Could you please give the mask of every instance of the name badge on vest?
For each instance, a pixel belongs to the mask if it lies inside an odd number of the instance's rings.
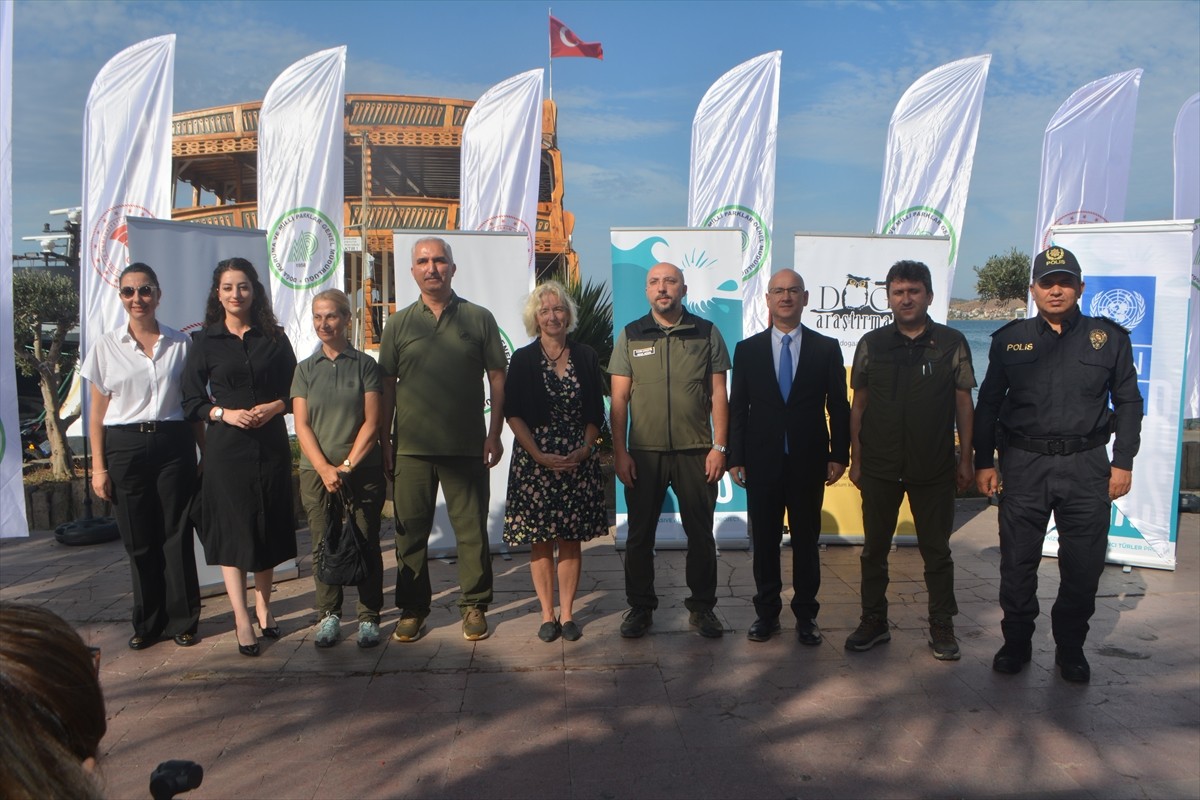
[[[654,346],[647,348],[634,349],[632,352],[632,357],[637,358],[651,356],[656,352]]]

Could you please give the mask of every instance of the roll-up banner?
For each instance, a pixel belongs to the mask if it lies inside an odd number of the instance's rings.
[[[496,319],[508,360],[516,349],[532,341],[525,331],[522,314],[525,301],[534,287],[533,276],[527,265],[527,237],[520,232],[476,232],[433,230],[393,230],[395,296],[397,310],[402,309],[419,299],[419,292],[411,272],[411,251],[417,241],[431,237],[441,238],[451,245],[456,266],[452,289],[460,297],[488,309]],[[502,431],[503,455],[499,462],[489,473],[491,495],[488,517],[488,539],[500,552],[504,549],[502,537],[506,494],[511,452],[515,442],[506,424]],[[452,556],[457,548],[443,497],[440,492],[428,552],[431,557]],[[491,413],[486,377],[481,374],[485,389],[485,407],[481,409],[486,425]]]
[[[249,230],[138,217],[127,219],[129,258],[150,265],[159,277],[162,290],[157,318],[167,325],[190,335],[202,327],[214,269],[219,261],[240,256],[261,268],[266,245],[266,231]],[[225,589],[219,565],[208,565],[198,538],[193,541],[201,593],[208,596],[224,593]],[[298,576],[296,561],[291,559],[275,567],[275,580],[288,580]]]
[[[1079,260],[1085,285],[1080,304],[1084,314],[1109,317],[1130,331],[1139,386],[1144,402],[1140,450],[1134,461],[1132,490],[1112,504],[1106,559],[1111,563],[1167,569],[1175,569],[1182,445],[1182,421],[1186,398],[1183,388],[1186,340],[1179,332],[1188,316],[1191,263],[1197,227],[1195,220],[1055,226],[1051,232],[1053,244],[1072,250]],[[1056,555],[1058,543],[1055,521],[1052,516],[1044,549],[1046,555]]]
[[[857,344],[864,334],[891,323],[893,318],[888,306],[885,279],[891,265],[900,260],[921,261],[930,268],[935,294],[928,313],[935,321],[945,324],[950,296],[950,240],[949,236],[857,235],[796,233],[794,245],[794,268],[804,279],[810,299],[801,323],[839,341],[847,371],[847,383]],[[847,474],[826,490],[823,507],[821,543],[863,544],[863,529],[860,492],[850,481]],[[911,512],[906,498],[900,510],[896,542],[912,545],[916,540]]]
[[[742,251],[742,231],[735,228],[615,228],[611,230],[614,339],[621,327],[649,313],[649,302],[646,296],[646,275],[655,264],[665,262],[678,266],[683,273],[687,291],[684,304],[688,311],[715,324],[723,337],[731,355],[737,342],[743,338]],[[745,492],[726,474],[719,482],[713,533],[719,547],[730,549],[749,548]],[[685,549],[687,543],[674,494],[668,491],[659,519],[655,547],[671,549]],[[623,492],[618,485],[616,495],[616,546],[623,549],[628,536],[628,511]]]

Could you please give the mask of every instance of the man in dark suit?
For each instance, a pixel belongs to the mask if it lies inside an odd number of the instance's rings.
[[[785,507],[787,511],[793,551],[793,598],[790,606],[797,619],[797,638],[802,644],[819,645],[823,639],[816,621],[820,580],[819,539],[824,488],[840,479],[849,462],[850,436],[845,367],[839,343],[799,324],[809,297],[801,275],[789,269],[776,273],[769,282],[766,299],[773,327],[739,342],[735,351],[730,402],[730,474],[735,482],[746,489],[752,534],[756,619],[747,632],[751,641],[765,641],[780,630],[781,588],[780,548]]]

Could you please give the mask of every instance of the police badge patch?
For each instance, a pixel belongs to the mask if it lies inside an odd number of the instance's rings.
[[[1108,337],[1107,332],[1099,329],[1092,329],[1089,334],[1090,343],[1094,350],[1099,350],[1106,344]]]

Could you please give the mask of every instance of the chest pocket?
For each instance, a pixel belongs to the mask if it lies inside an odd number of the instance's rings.
[[[634,390],[639,385],[649,385],[666,382],[666,354],[667,342],[665,337],[653,340],[631,340],[628,345],[629,360]]]
[[[1090,348],[1079,357],[1078,382],[1079,390],[1084,397],[1093,398],[1103,397],[1106,399],[1115,359],[1116,348],[1110,346],[1097,351]]]
[[[1016,343],[1004,344],[999,356],[1000,361],[1004,368],[1010,387],[1017,388],[1030,388],[1039,385],[1044,379],[1045,375],[1039,375],[1038,366],[1040,354],[1036,344],[1030,349],[1007,349],[1020,345]]]
[[[679,337],[671,343],[670,362],[671,380],[706,385],[709,377],[708,370],[710,361],[709,354],[710,343],[708,339]]]

